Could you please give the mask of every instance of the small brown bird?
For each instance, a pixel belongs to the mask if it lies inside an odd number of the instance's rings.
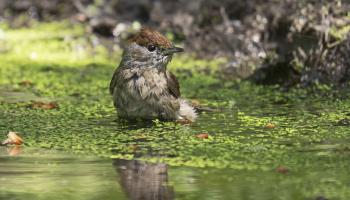
[[[139,33],[130,39],[123,53],[122,59],[118,67],[115,71],[110,84],[110,92],[113,96],[114,106],[116,107],[119,117],[131,119],[139,118],[146,119],[179,120],[187,120],[193,122],[197,116],[193,107],[188,104],[186,100],[180,98],[180,93],[179,84],[174,74],[167,70],[167,65],[171,60],[174,53],[183,52],[182,48],[176,47],[165,37],[158,32],[147,28],[142,28]]]

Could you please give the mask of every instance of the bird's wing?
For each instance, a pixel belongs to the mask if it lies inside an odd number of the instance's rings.
[[[176,77],[173,73],[169,72],[167,72],[167,84],[169,92],[176,98],[179,98],[181,96],[180,92],[180,88],[179,83]]]
[[[111,81],[109,87],[110,94],[114,95],[113,94],[115,86],[116,87],[118,76],[118,70],[114,70],[116,71],[114,73]]]

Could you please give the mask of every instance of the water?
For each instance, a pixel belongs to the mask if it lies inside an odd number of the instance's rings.
[[[25,141],[25,145],[18,147],[0,147],[0,199],[36,200],[47,199],[98,199],[165,200],[169,199],[190,200],[202,199],[215,200],[238,199],[260,199],[264,200],[275,199],[287,200],[304,199],[350,199],[350,189],[349,128],[345,123],[339,124],[339,120],[346,121],[350,104],[346,101],[322,101],[318,98],[307,100],[294,98],[282,104],[280,99],[275,99],[275,95],[283,95],[279,98],[287,98],[288,94],[274,93],[272,99],[267,95],[257,95],[243,91],[227,89],[230,95],[217,100],[210,99],[206,104],[214,110],[201,113],[197,122],[191,125],[179,125],[174,123],[150,122],[127,122],[116,119],[114,108],[109,105],[107,97],[98,99],[89,99],[83,104],[75,99],[59,102],[59,109],[47,110],[31,109],[26,102],[17,102],[3,103],[0,108],[0,130],[5,133],[8,129],[18,131]],[[195,134],[208,133],[209,139],[198,139]],[[265,126],[269,123],[275,124],[273,129]]]
[[[0,175],[0,199],[19,200],[35,200],[48,199],[52,200],[67,199],[99,199],[110,200],[121,199],[142,200],[201,199],[216,200],[227,199],[323,199],[323,190],[319,191],[318,195],[314,195],[310,192],[309,196],[303,196],[320,184],[330,185],[329,190],[334,185],[341,187],[346,187],[338,181],[341,177],[332,170],[326,170],[319,174],[319,169],[306,169],[302,171],[279,171],[240,170],[209,168],[171,167],[162,163],[150,163],[136,160],[104,159],[92,156],[78,155],[60,151],[14,147],[6,148],[0,147]]]

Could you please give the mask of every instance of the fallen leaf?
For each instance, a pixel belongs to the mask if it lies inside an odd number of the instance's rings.
[[[199,133],[201,134],[197,134],[196,137],[202,139],[208,139],[209,135],[208,133]]]
[[[176,120],[176,123],[183,125],[191,124],[192,122],[192,121],[185,119],[179,119],[181,120]]]
[[[8,138],[2,142],[2,145],[19,145],[23,144],[24,141],[23,140],[20,136],[18,136],[16,132],[12,132],[10,131],[7,136]]]
[[[29,106],[32,108],[38,109],[37,108],[49,110],[51,109],[55,109],[58,108],[58,104],[54,102],[48,102],[50,103],[42,102],[31,102],[33,103]]]
[[[32,81],[28,80],[24,80],[20,82],[19,81],[19,85],[24,86],[29,86],[33,85]]]
[[[276,169],[277,172],[283,174],[287,174],[289,171],[289,169],[283,166],[278,166]]]
[[[267,128],[271,129],[276,127],[276,125],[272,123],[268,123],[264,126]]]

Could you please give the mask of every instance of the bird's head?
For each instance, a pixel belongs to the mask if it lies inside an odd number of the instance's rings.
[[[149,28],[144,27],[135,35],[129,39],[129,42],[124,51],[123,58],[127,66],[134,67],[138,66],[139,67],[151,68],[152,67],[161,68],[165,68],[168,63],[172,58],[173,53],[182,52],[183,50],[182,48],[176,47],[164,36],[158,32],[153,30]]]

